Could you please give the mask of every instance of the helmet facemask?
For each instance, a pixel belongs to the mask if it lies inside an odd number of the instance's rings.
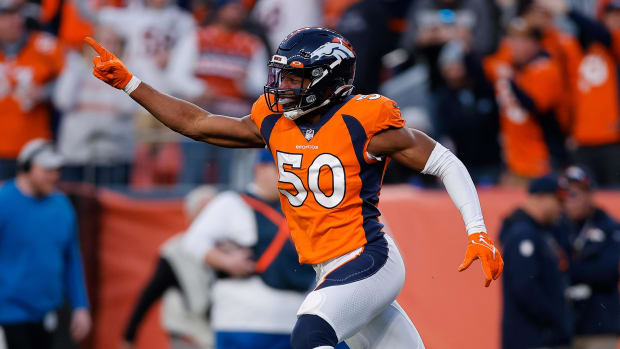
[[[278,63],[272,61],[269,65],[268,83],[264,88],[264,92],[267,103],[271,111],[278,113],[284,113],[286,117],[293,119],[306,113],[315,107],[324,104],[317,101],[323,102],[325,96],[317,96],[317,93],[329,94],[329,91],[317,91],[316,84],[323,74],[325,68],[319,67],[306,68],[302,67],[296,67],[284,64]],[[284,81],[287,86],[297,86],[292,88],[286,87],[282,87]]]
[[[270,109],[274,112],[280,113],[301,108],[308,105],[313,100],[306,101],[304,97],[308,96],[309,89],[306,87],[310,84],[303,68],[293,68],[285,65],[270,63],[269,68],[268,81],[264,89],[265,94],[270,96],[266,99]],[[289,86],[296,86],[294,87],[282,87],[285,83]]]
[[[337,103],[352,92],[355,69],[355,54],[349,43],[335,32],[322,28],[302,28],[288,36],[279,47],[276,53],[269,62],[269,76],[268,81],[264,88],[264,96],[269,109],[275,113],[283,113],[285,117],[293,120],[327,106],[333,103]]]

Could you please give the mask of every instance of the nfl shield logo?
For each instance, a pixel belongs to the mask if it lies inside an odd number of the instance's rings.
[[[307,141],[310,141],[314,136],[314,129],[307,129],[305,133],[305,137]]]

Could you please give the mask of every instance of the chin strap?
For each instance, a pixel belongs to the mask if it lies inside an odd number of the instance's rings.
[[[309,109],[305,110],[297,109],[284,112],[283,111],[283,115],[287,118],[294,121],[300,117],[325,106],[331,103],[332,99],[336,100],[350,95],[352,93],[354,86],[352,85],[343,85],[338,88],[331,97],[327,99],[319,105]]]

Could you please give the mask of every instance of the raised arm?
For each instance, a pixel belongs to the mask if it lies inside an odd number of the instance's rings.
[[[150,112],[154,117],[173,130],[196,140],[202,141],[216,145],[227,147],[263,147],[265,144],[258,129],[249,116],[242,118],[236,118],[212,114],[193,104],[157,91],[131,74],[120,60],[113,54],[104,48],[89,36],[86,40],[99,55],[93,59],[94,67],[93,75],[115,88],[122,89],[133,99]]]
[[[489,286],[492,280],[497,279],[503,270],[503,261],[499,251],[495,248],[491,239],[487,236],[484,222],[476,189],[467,170],[460,160],[447,149],[420,131],[406,128],[391,128],[374,135],[370,141],[367,149],[369,153],[375,156],[389,156],[402,164],[426,174],[434,175],[440,178],[452,200],[459,210],[461,214],[467,230],[469,243],[463,263],[459,266],[458,270],[462,271],[468,268],[475,259],[481,259],[485,280],[485,286]]]

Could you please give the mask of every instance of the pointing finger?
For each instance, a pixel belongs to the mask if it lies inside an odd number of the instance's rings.
[[[113,55],[106,49],[102,46],[95,40],[88,36],[84,39],[86,43],[87,43],[99,54],[104,61],[110,59]]]

